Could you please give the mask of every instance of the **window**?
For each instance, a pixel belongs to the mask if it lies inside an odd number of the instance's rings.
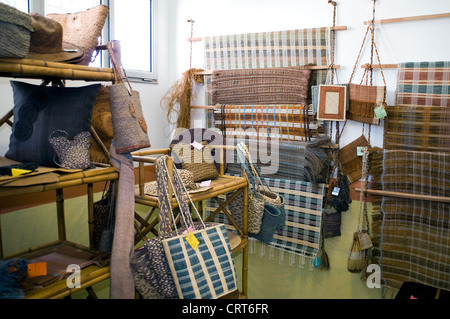
[[[157,74],[154,65],[155,56],[154,52],[155,34],[154,26],[155,24],[153,12],[155,12],[156,0],[133,0],[132,2],[125,0],[0,0],[2,2],[15,7],[24,12],[38,12],[42,14],[57,13],[79,12],[95,6],[101,4],[109,6],[110,10],[109,20],[105,25],[102,42],[106,43],[110,40],[120,40],[122,49],[122,62],[127,71],[128,78],[133,81],[157,82]],[[109,59],[99,56],[91,66],[97,66],[110,67]]]

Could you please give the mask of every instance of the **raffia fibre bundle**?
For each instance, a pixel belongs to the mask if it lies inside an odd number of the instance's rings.
[[[203,83],[203,76],[196,74],[199,72],[204,70],[198,69],[190,69],[183,73],[183,77],[180,79],[166,92],[161,101],[161,105],[167,112],[167,119],[170,124],[176,124],[178,128],[189,129],[191,125],[191,97],[193,93],[193,87],[194,83]],[[176,115],[176,120],[171,116]]]

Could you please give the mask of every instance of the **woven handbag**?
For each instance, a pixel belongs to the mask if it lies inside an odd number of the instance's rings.
[[[375,42],[373,40],[372,45],[375,50],[376,56],[377,57],[384,85],[382,86],[373,86],[371,82],[370,85],[363,85],[364,76],[366,76],[366,82],[369,75],[372,71],[372,68],[365,68],[364,74],[360,84],[355,84],[351,83],[354,74],[368,35],[369,31],[373,31],[372,26],[370,23],[366,31],[356,62],[349,81],[349,91],[350,101],[348,115],[349,119],[360,122],[370,124],[379,124],[375,114],[375,108],[379,107],[386,108],[386,84],[380,60]]]
[[[51,133],[49,137],[49,142],[55,152],[55,156],[54,161],[56,165],[65,169],[84,169],[89,168],[91,163],[90,158],[89,151],[91,136],[89,132],[82,132],[71,138],[66,131],[58,130]]]
[[[284,206],[284,198],[270,189],[257,166],[254,165],[250,154],[244,143],[239,143],[237,146],[237,151],[238,157],[241,163],[243,173],[246,177],[249,183],[249,203],[248,224],[249,234],[258,234],[261,230],[263,223],[263,214],[271,214],[267,219],[273,220],[275,218],[278,220],[275,231],[281,229],[285,226],[285,220],[286,218]],[[269,205],[273,207],[279,212],[277,214],[275,210],[268,208]]]
[[[111,59],[116,80],[114,85],[108,86],[113,127],[116,144],[116,150],[118,154],[128,153],[151,146],[148,134],[148,129],[146,121],[143,115],[139,91],[133,90],[126,74],[125,70],[116,56],[112,47],[112,43],[110,41],[107,46]],[[122,69],[125,75],[129,89],[124,82],[122,75]]]
[[[166,155],[161,160],[167,174],[162,174],[171,184],[178,203],[181,217],[186,227],[184,232],[174,224],[177,236],[162,240],[166,257],[174,280],[179,299],[216,299],[237,290],[237,282],[234,262],[226,230],[223,224],[206,225],[187,192],[177,171],[173,171],[173,181],[169,176],[166,164]],[[200,222],[194,224],[189,210],[188,199],[194,209]],[[173,220],[175,220],[170,204],[169,209]]]
[[[101,199],[93,204],[93,216],[94,214],[93,222],[94,228],[93,235],[94,249],[101,251],[111,252],[113,238],[114,228],[114,219],[115,187],[115,183],[113,180],[111,184],[106,192],[104,191]]]

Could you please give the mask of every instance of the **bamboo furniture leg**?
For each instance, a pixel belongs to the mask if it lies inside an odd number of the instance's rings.
[[[66,239],[65,219],[64,202],[63,189],[57,189],[56,192],[57,215],[58,231],[58,237],[60,241],[65,241]]]

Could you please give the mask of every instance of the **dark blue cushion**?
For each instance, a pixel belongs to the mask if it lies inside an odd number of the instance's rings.
[[[49,142],[49,137],[52,132],[59,130],[66,131],[71,137],[85,131],[90,131],[92,110],[97,95],[101,85],[98,84],[75,88],[55,87],[43,87],[15,81],[11,81],[14,99],[14,121],[9,148],[4,157],[21,162],[33,162],[43,166],[56,166],[54,162],[54,152]]]

